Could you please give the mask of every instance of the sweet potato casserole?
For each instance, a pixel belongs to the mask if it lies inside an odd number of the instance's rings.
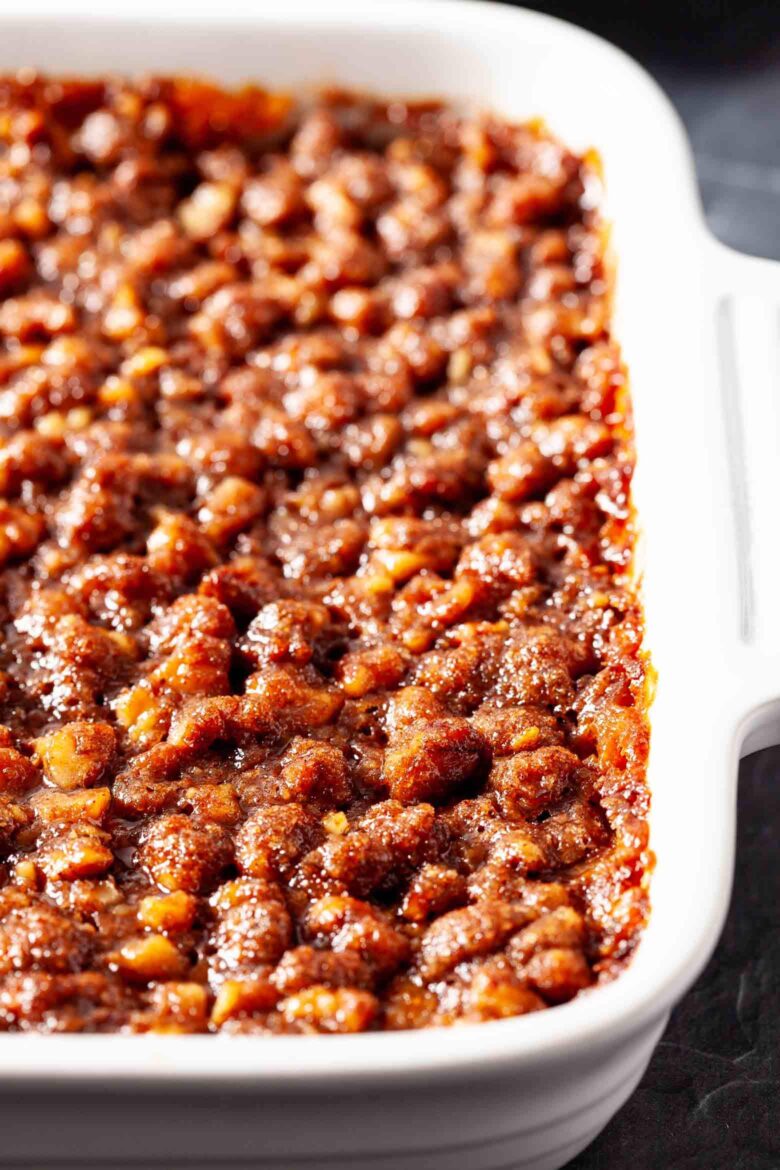
[[[630,578],[632,437],[624,374],[610,327],[610,291],[595,158],[575,156],[536,124],[516,124],[435,104],[385,102],[333,91],[300,103],[253,89],[228,92],[188,79],[57,81],[31,75],[0,79],[0,1027],[11,1030],[278,1033],[395,1029],[497,1019],[559,1004],[620,971],[647,918],[646,676],[640,607]]]

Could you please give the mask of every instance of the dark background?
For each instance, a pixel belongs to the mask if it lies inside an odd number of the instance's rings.
[[[525,0],[525,6],[566,18],[601,35],[628,51],[656,77],[681,113],[694,149],[702,197],[710,226],[719,239],[745,252],[780,259],[780,0],[622,0],[570,0],[535,3]],[[652,181],[652,160],[648,160],[648,174]]]
[[[673,1014],[666,1033],[637,1092],[599,1138],[567,1170],[780,1170],[780,888],[778,858],[780,835],[780,747],[745,759],[740,771],[738,849],[733,898],[724,935],[704,974]],[[655,75],[681,112],[693,144],[703,202],[712,231],[723,241],[746,252],[780,259],[780,2],[688,0],[671,5],[631,1],[571,3],[529,4],[595,30],[629,51]],[[648,160],[648,182],[653,182],[652,160]]]

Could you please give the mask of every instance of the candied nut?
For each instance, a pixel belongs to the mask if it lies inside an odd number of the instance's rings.
[[[304,1031],[350,1033],[365,1031],[373,1022],[379,1011],[379,1004],[375,996],[367,992],[350,988],[331,989],[320,986],[312,986],[287,997],[279,1005],[280,1012],[287,1021],[299,1024]]]
[[[383,1022],[386,1029],[392,1031],[426,1027],[438,1022],[437,1010],[439,1005],[439,999],[436,991],[420,983],[417,979],[399,974],[391,982],[385,992]]]
[[[299,176],[289,164],[280,159],[274,159],[267,172],[251,179],[244,186],[241,202],[243,211],[256,223],[262,227],[267,227],[289,221],[297,216],[304,210],[303,189]]]
[[[494,764],[490,777],[490,784],[496,793],[500,805],[506,816],[513,818],[536,817],[551,805],[559,801],[578,784],[582,771],[581,761],[574,753],[562,747],[543,747],[528,751],[521,751],[513,756],[499,760]]]
[[[297,172],[306,177],[321,173],[342,143],[344,135],[335,114],[328,109],[318,108],[305,113],[291,143],[291,159]]]
[[[363,897],[378,889],[391,888],[401,882],[410,870],[435,852],[434,824],[435,814],[431,804],[416,804],[409,808],[391,799],[374,805],[343,835],[330,837],[319,849],[308,856],[304,865],[309,868],[315,866],[342,885],[352,894]]]
[[[408,956],[410,948],[405,936],[392,927],[380,911],[369,903],[355,898],[338,895],[328,895],[309,905],[305,921],[306,929],[312,937],[328,940],[333,950],[355,952],[376,972],[384,976],[395,970]]]
[[[237,200],[235,189],[230,184],[222,182],[205,182],[196,187],[191,197],[179,204],[179,219],[187,236],[198,243],[207,240],[228,225],[233,216]]]
[[[45,824],[56,823],[73,824],[85,821],[101,822],[108,811],[111,801],[111,790],[105,787],[80,791],[74,790],[63,792],[41,792],[32,797],[31,803],[37,818]]]
[[[0,451],[0,491],[8,497],[26,491],[25,485],[33,485],[45,489],[60,483],[67,475],[67,459],[56,436],[49,438],[42,435],[40,425],[36,433],[30,430],[22,430],[13,438],[5,440]],[[68,412],[67,418],[63,418],[63,424],[78,423],[78,418],[70,419],[74,412]]]
[[[0,791],[5,794],[21,794],[38,784],[39,780],[38,771],[32,761],[10,746],[0,746]]]
[[[128,340],[137,331],[141,329],[144,321],[144,312],[135,288],[129,284],[123,284],[117,289],[109,306],[103,315],[102,330],[106,338],[119,342]],[[131,386],[126,382],[124,385],[133,393]],[[123,383],[117,382],[111,385],[118,387]]]
[[[169,356],[165,350],[158,346],[144,346],[125,360],[120,367],[120,374],[126,378],[143,377],[156,371],[168,362]]]
[[[154,987],[152,994],[152,1016],[148,1023],[149,1031],[159,1033],[185,1034],[202,1032],[206,1029],[208,1014],[208,996],[206,987],[194,982],[179,982],[169,981]]]
[[[223,480],[209,492],[199,510],[197,518],[200,526],[211,541],[222,544],[234,539],[242,530],[251,524],[261,515],[265,505],[265,494],[262,488],[240,477],[230,476]]]
[[[255,975],[259,966],[276,963],[290,944],[293,932],[292,921],[279,888],[271,882],[245,877],[223,886],[211,900],[219,916],[210,940],[212,969],[218,976]]]
[[[375,291],[359,287],[351,288],[347,287],[339,290],[329,300],[329,315],[343,327],[350,327],[362,334],[368,334],[381,320],[384,307],[384,299]]]
[[[221,261],[207,261],[174,278],[169,287],[170,296],[191,303],[200,303],[219,288],[227,284],[234,283],[238,275],[235,266]],[[161,384],[161,390],[166,397],[189,397],[187,393],[181,393],[181,382],[180,391],[175,393],[172,387]],[[201,389],[201,383],[196,379],[197,388]]]
[[[255,714],[252,710],[247,710],[247,702],[233,696],[199,699],[192,699],[180,708],[171,723],[166,747],[173,750],[177,759],[182,748],[187,757],[193,758],[198,752],[206,750],[215,740],[236,738],[240,735],[244,721],[241,716]],[[256,722],[247,720],[247,730],[264,731],[268,729],[265,721],[261,718]]]
[[[326,814],[322,819],[322,824],[327,832],[339,836],[343,835],[348,829],[349,823],[345,814],[339,811]]]
[[[168,894],[146,896],[139,902],[137,914],[139,923],[143,926],[157,932],[178,933],[189,930],[194,920],[198,905],[196,898],[182,890],[177,890]]]
[[[79,970],[87,961],[95,930],[75,919],[69,917],[45,901],[42,896],[24,891],[14,891],[14,901],[6,901],[0,921],[0,973],[6,975],[12,972],[38,970],[56,972]]]
[[[336,675],[344,692],[351,698],[359,698],[373,691],[393,686],[400,682],[408,667],[408,658],[399,648],[391,644],[383,644],[348,653],[340,660],[337,666]]]
[[[65,791],[93,785],[103,776],[112,761],[115,749],[115,734],[110,724],[99,722],[77,722],[70,723],[61,729],[34,740],[35,751],[41,760],[46,780]]]
[[[529,918],[527,911],[510,903],[497,902],[489,904],[480,903],[452,911],[434,920],[426,930],[420,942],[418,963],[421,974],[428,982],[439,978],[465,960],[493,952],[501,947]]]
[[[531,585],[537,578],[537,560],[527,540],[517,531],[485,534],[465,549],[458,562],[455,575],[471,575],[481,582],[490,581],[493,587],[486,591],[500,595],[516,589]]]
[[[0,306],[0,333],[23,342],[46,340],[58,334],[71,332],[76,327],[76,315],[72,306],[43,291],[35,291],[19,297],[7,299]]]
[[[616,409],[616,400],[625,387],[625,374],[621,363],[619,351],[613,342],[601,342],[584,349],[579,355],[575,364],[574,374],[581,380],[585,387],[581,406],[582,410],[593,417],[606,418]]]
[[[118,160],[124,141],[120,120],[116,115],[106,110],[95,110],[87,115],[77,136],[78,148],[93,161],[102,164],[111,164]]]
[[[328,611],[324,606],[291,600],[278,600],[263,606],[250,623],[240,643],[241,650],[253,665],[260,666],[265,663],[286,662],[305,664],[312,659],[319,636],[326,632],[330,623]]]
[[[187,960],[170,940],[163,935],[157,934],[150,934],[126,941],[113,959],[113,965],[127,979],[144,983],[153,981],[179,978],[188,968]]]
[[[469,287],[473,296],[486,298],[491,301],[514,297],[520,286],[521,274],[517,259],[517,240],[511,230],[494,229],[474,232],[469,236],[464,252],[464,263],[469,279]]]
[[[230,661],[230,648],[224,641],[192,631],[189,637],[181,637],[170,654],[162,660],[149,676],[147,681],[153,689],[159,691],[162,686],[181,696],[221,694],[228,689],[228,673]]]
[[[190,593],[178,597],[149,627],[150,643],[156,654],[170,654],[181,641],[188,641],[195,635],[227,640],[235,635],[235,625],[227,608],[214,598]]]
[[[246,684],[246,694],[257,698],[264,711],[267,707],[269,724],[286,725],[291,730],[320,727],[332,722],[343,705],[343,695],[334,689],[311,680],[301,671],[285,667],[275,666],[264,668],[248,678]]]
[[[388,734],[392,739],[409,730],[418,722],[432,722],[446,713],[442,704],[427,688],[419,686],[406,686],[390,695],[387,704],[385,721]]]
[[[272,879],[287,872],[321,837],[322,831],[317,818],[300,804],[292,802],[287,804],[271,805],[260,808],[247,819],[237,832],[235,839],[236,864],[241,872],[257,878]]]
[[[368,418],[356,421],[345,428],[343,443],[344,452],[350,463],[356,468],[370,471],[380,469],[387,465],[401,443],[403,432],[400,422],[392,414],[371,414]]]
[[[610,834],[603,810],[594,802],[570,800],[550,812],[549,816],[539,823],[538,834],[542,846],[551,862],[560,867],[573,866],[601,848],[609,841]],[[642,848],[646,841],[646,832],[633,842],[633,848]],[[629,826],[629,836],[633,838],[631,822],[636,823],[632,817]]]
[[[89,823],[77,823],[40,847],[36,862],[49,879],[70,880],[102,875],[113,865],[114,855],[108,844],[108,836]]]
[[[14,865],[14,879],[19,884],[34,890],[38,888],[38,871],[37,867],[33,861],[29,859],[23,859]]]
[[[148,685],[143,682],[119,693],[114,702],[114,709],[118,721],[127,731],[131,739],[137,742],[140,747],[145,747],[162,739],[166,732],[170,721],[170,711],[152,692]]]
[[[158,818],[150,822],[144,832],[137,859],[157,884],[169,891],[181,890],[193,894],[203,892],[215,883],[230,861],[232,852],[229,837],[221,827],[212,824],[195,822],[185,815],[174,814]]]
[[[214,1027],[219,1028],[228,1020],[258,1012],[266,1012],[274,1008],[279,997],[278,991],[266,978],[256,979],[226,979],[219,986],[211,1012],[210,1021]]]
[[[507,224],[523,224],[529,222],[538,216],[548,216],[554,213],[562,203],[564,190],[561,178],[528,173],[505,178],[496,188],[489,211],[489,221],[500,225]]]
[[[226,882],[213,893],[210,899],[210,904],[220,912],[240,905],[248,901],[262,900],[276,902],[284,906],[284,896],[277,882],[260,880],[250,877],[241,877]]]
[[[268,337],[274,325],[293,302],[294,290],[289,284],[273,287],[269,279],[264,282],[238,282],[220,287],[205,300],[200,311],[189,320],[189,331],[204,350],[226,351],[240,358]]]
[[[283,996],[317,985],[333,988],[344,987],[364,987],[370,989],[374,981],[373,973],[368,965],[359,955],[351,951],[336,952],[326,949],[318,949],[304,945],[286,951],[270,978]]]
[[[442,245],[446,244],[452,232],[452,225],[446,209],[426,209],[417,198],[402,198],[393,203],[379,215],[376,225],[377,231],[386,251],[391,259],[398,262],[408,259],[428,259]]]
[[[234,788],[232,784],[209,784],[190,787],[184,790],[179,799],[179,807],[191,809],[193,818],[227,826],[235,825],[241,819],[241,806]]]
[[[0,295],[6,295],[24,282],[25,278],[29,275],[31,267],[26,248],[20,241],[11,239],[0,240]]]
[[[352,793],[347,764],[342,752],[336,746],[320,741],[296,737],[287,749],[282,759],[278,790],[281,797],[286,800],[311,801],[340,804],[347,802]]]
[[[500,959],[489,959],[479,965],[472,975],[467,992],[467,1014],[481,1020],[498,1019],[522,1015],[542,1009],[545,1005],[542,999],[516,976],[509,964]]]
[[[502,702],[507,703],[545,705],[562,713],[569,709],[574,699],[574,680],[587,671],[592,658],[586,644],[575,640],[546,627],[533,627],[523,624],[512,628],[504,642],[501,667],[500,690]]]
[[[532,838],[529,831],[519,830],[499,833],[491,846],[488,861],[475,869],[468,880],[469,899],[473,901],[505,900],[535,909],[537,905],[535,876],[548,866],[548,852]]]
[[[100,879],[90,878],[77,878],[67,882],[49,883],[46,890],[47,894],[60,905],[85,918],[95,916],[119,906],[124,899],[112,875]]]
[[[414,876],[404,897],[402,905],[402,915],[410,921],[420,922],[449,910],[465,901],[468,893],[465,878],[455,870],[441,864],[427,863]]]
[[[527,873],[544,869],[547,859],[544,849],[530,834],[530,830],[524,829],[510,830],[501,833],[493,843],[490,852],[490,862],[502,866],[509,866],[513,873]]]
[[[450,584],[430,574],[415,576],[396,596],[393,602],[393,625],[406,648],[413,653],[418,654],[426,650],[435,642],[438,635],[464,617],[479,596],[479,587],[474,578],[464,575]]]
[[[483,705],[473,714],[472,721],[489,744],[494,757],[511,755],[517,752],[536,748],[564,744],[564,735],[558,720],[543,707],[531,704],[523,706],[495,706],[488,703]]]
[[[32,810],[27,806],[6,798],[0,798],[0,841],[6,850],[10,849],[28,827],[33,819]]]
[[[37,513],[29,512],[22,508],[0,500],[0,567],[16,558],[28,555],[37,547],[46,526],[43,517]]]
[[[183,515],[168,514],[162,517],[156,528],[151,532],[147,541],[148,559],[151,568],[162,575],[190,581],[199,577],[202,572],[214,565],[217,559],[213,544],[198,528],[192,520]]]
[[[524,968],[524,975],[537,992],[552,1003],[566,1002],[593,982],[593,975],[581,950],[577,949],[553,947],[533,955]]]
[[[582,915],[568,905],[561,905],[546,912],[516,934],[509,945],[508,952],[513,962],[517,964],[525,963],[537,952],[551,947],[580,948],[586,943],[586,927]]]
[[[559,478],[559,472],[552,458],[545,455],[532,440],[522,440],[519,444],[497,460],[490,464],[487,473],[488,482],[492,490],[501,498],[511,502],[521,501],[545,491]]]
[[[486,744],[479,734],[464,718],[442,716],[430,722],[420,721],[403,734],[399,741],[392,740],[385,755],[383,775],[392,797],[402,801],[440,800],[445,798],[486,765],[488,758]]]

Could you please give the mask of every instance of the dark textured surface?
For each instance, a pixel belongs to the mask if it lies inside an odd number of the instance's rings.
[[[595,1143],[569,1166],[567,1170],[780,1170],[780,882],[778,860],[780,832],[780,747],[745,759],[740,771],[738,849],[733,898],[723,937],[705,972],[674,1013],[666,1033],[637,1092]],[[648,4],[624,5],[616,2],[600,6],[558,5],[555,11],[620,43],[654,73],[681,112],[693,144],[704,204],[712,231],[729,245],[754,254],[780,258],[780,3],[682,1],[671,15]]]
[[[694,148],[702,196],[711,228],[723,241],[740,250],[780,259],[780,6],[777,0],[679,0],[673,5],[630,4],[622,0],[602,0],[587,4],[580,0],[563,0],[534,3],[529,0],[528,6],[563,17],[588,28],[620,45],[655,75],[682,115]]]
[[[702,196],[711,229],[721,240],[742,251],[780,259],[780,134],[777,129],[780,112],[780,31],[747,57],[728,62],[685,65],[676,59],[658,60],[655,56],[646,61],[676,104],[685,121],[694,149]]]
[[[778,1170],[780,1162],[780,904],[778,900],[778,831],[780,827],[780,748],[774,748],[743,760],[740,777],[738,847],[733,897],[727,924],[716,952],[699,981],[674,1012],[668,1029],[637,1092],[592,1146],[568,1166],[570,1170]]]

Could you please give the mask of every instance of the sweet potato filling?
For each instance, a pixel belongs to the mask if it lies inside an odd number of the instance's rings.
[[[0,80],[0,1024],[5,1030],[330,1033],[494,1020],[557,1005],[621,970],[648,915],[646,672],[640,606],[630,582],[632,435],[624,371],[610,328],[610,290],[595,157],[574,155],[540,125],[332,91],[300,103],[251,88],[232,93],[188,79],[67,81],[27,75]]]

